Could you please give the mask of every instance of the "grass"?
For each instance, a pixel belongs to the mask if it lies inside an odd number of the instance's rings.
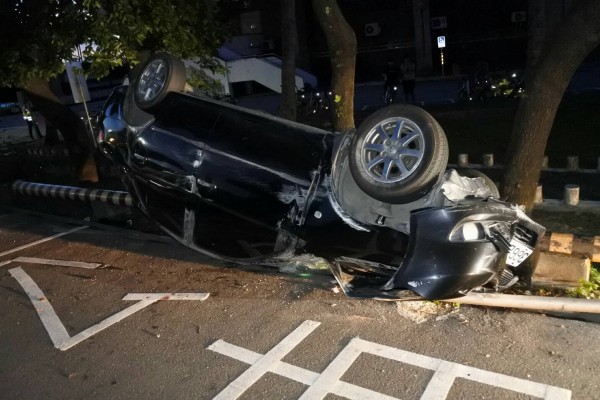
[[[570,297],[582,298],[591,299],[596,299],[600,298],[600,272],[598,268],[600,265],[594,263],[590,271],[590,279],[587,281],[581,281],[581,285],[577,288],[571,290],[567,292]]]

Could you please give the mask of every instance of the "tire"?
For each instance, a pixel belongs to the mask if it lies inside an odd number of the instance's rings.
[[[134,94],[134,98],[136,103],[139,108],[145,111],[151,112],[156,109],[170,92],[180,92],[184,90],[186,76],[185,71],[185,67],[182,61],[167,53],[157,53],[141,68],[140,73],[135,81]]]
[[[485,186],[489,189],[492,194],[492,197],[499,200],[500,196],[499,190],[493,180],[479,170],[471,169],[464,169],[459,171],[458,170],[459,175],[464,177],[471,178],[481,178],[485,181]]]
[[[402,204],[414,201],[426,195],[443,174],[446,168],[448,159],[448,147],[447,140],[442,128],[432,116],[423,109],[410,105],[400,104],[383,108],[372,114],[361,124],[352,140],[349,163],[352,175],[358,186],[367,194],[380,201],[393,204]],[[397,127],[401,128],[400,132],[395,132]]]

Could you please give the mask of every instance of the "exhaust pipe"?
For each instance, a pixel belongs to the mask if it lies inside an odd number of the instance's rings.
[[[125,207],[133,207],[133,199],[129,193],[122,191],[113,191],[98,189],[90,189],[68,186],[54,185],[31,182],[27,182],[18,180],[11,185],[12,192],[18,194],[25,196],[31,196],[53,198],[67,200],[77,200],[85,202],[93,202],[97,201]]]

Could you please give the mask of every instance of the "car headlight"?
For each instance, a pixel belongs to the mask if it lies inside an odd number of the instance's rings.
[[[510,249],[510,242],[512,238],[512,228],[511,223],[504,221],[484,220],[476,221],[470,220],[459,223],[451,232],[449,238],[450,242],[458,243],[477,242],[490,241],[496,245],[499,249],[503,249],[507,251]]]
[[[451,242],[473,242],[482,241],[487,238],[486,231],[482,223],[473,221],[467,221],[469,222],[464,222],[457,226],[451,233],[449,238]]]

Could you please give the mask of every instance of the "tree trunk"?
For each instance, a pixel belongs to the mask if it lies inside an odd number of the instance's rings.
[[[296,87],[295,83],[296,71],[296,55],[298,44],[298,37],[296,25],[295,10],[295,0],[281,0],[282,26],[281,24],[282,40],[282,66],[281,75],[282,87],[280,109],[279,115],[283,118],[290,120],[295,121],[297,116],[296,103]]]
[[[70,154],[71,160],[81,181],[86,181],[97,182],[98,179],[95,162],[91,150],[92,146],[91,139],[81,118],[68,107],[61,103],[60,101],[50,90],[48,82],[37,78],[30,80],[24,88],[33,105],[44,117],[50,125],[58,129],[61,133],[64,139]]]
[[[342,132],[354,128],[354,111],[353,106],[354,94],[355,63],[357,48],[357,44],[354,32],[343,16],[336,0],[312,0],[312,5],[320,25],[325,35],[330,55],[332,70],[332,88],[334,99],[334,110],[333,125],[335,130]]]
[[[600,42],[600,1],[587,1],[573,4],[564,20],[551,34],[547,34],[545,43],[536,66],[532,71],[526,97],[521,100],[515,121],[507,152],[506,169],[500,192],[511,202],[524,205],[529,212],[532,208],[536,189],[539,179],[545,150],[556,112],[565,91],[574,72],[585,58]]]

